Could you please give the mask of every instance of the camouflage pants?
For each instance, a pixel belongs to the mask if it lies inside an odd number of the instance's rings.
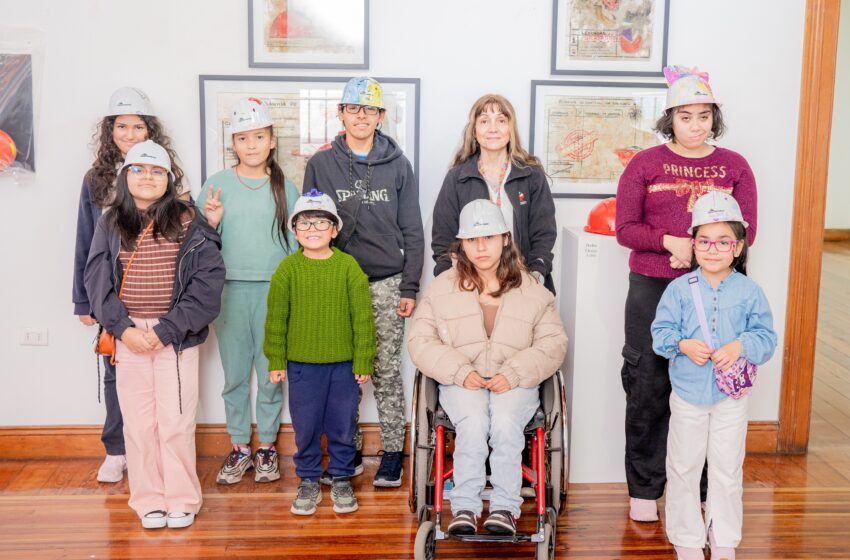
[[[404,319],[396,314],[400,298],[399,290],[401,274],[378,281],[369,283],[376,330],[376,354],[372,379],[377,406],[380,425],[382,446],[385,452],[399,452],[403,450],[405,430],[405,403],[400,369],[404,330]],[[362,449],[362,433],[358,425],[355,434],[355,443],[358,450]]]

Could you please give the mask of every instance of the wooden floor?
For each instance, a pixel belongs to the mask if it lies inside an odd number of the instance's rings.
[[[288,513],[296,485],[291,460],[283,460],[284,478],[278,483],[257,485],[251,480],[224,489],[213,482],[219,459],[199,460],[205,501],[195,526],[182,530],[143,531],[127,504],[127,482],[105,486],[95,482],[97,460],[31,461],[0,461],[0,558],[174,558],[331,558],[394,559],[411,558],[416,524],[406,505],[406,489],[376,490],[370,484],[378,459],[366,458],[366,474],[354,480],[361,508],[355,515],[334,515],[327,492],[316,517],[299,518]],[[738,552],[739,559],[798,558],[850,558],[850,331],[850,243],[827,244],[824,260],[810,452],[803,457],[749,456],[745,463],[744,538]],[[559,520],[558,558],[609,559],[674,558],[661,524],[639,524],[627,520],[627,494],[623,485],[572,485],[568,510]],[[534,558],[530,545],[491,547],[438,543],[438,558]],[[528,524],[532,516],[525,516],[520,523]]]

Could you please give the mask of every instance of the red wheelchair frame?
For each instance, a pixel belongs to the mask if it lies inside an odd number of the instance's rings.
[[[536,531],[532,533],[517,533],[513,535],[478,533],[470,535],[453,535],[441,530],[445,481],[452,477],[454,469],[446,469],[446,435],[454,430],[450,420],[431,394],[432,403],[426,403],[429,390],[435,392],[436,384],[417,371],[413,402],[414,410],[411,428],[411,476],[409,504],[412,512],[417,513],[419,522],[414,551],[416,560],[431,560],[436,557],[436,543],[441,540],[453,540],[471,542],[535,542],[537,560],[554,560],[557,520],[566,503],[567,457],[566,401],[562,374],[559,370],[541,389],[541,405],[524,431],[530,442],[529,465],[522,463],[522,477],[531,483],[535,493]],[[547,456],[559,454],[560,472],[547,474]],[[421,432],[418,420],[427,415],[429,438],[425,443],[419,441]],[[431,459],[424,468],[418,468],[417,457],[427,453]],[[428,478],[424,486],[416,479],[427,473]],[[426,386],[424,396],[419,385]],[[545,400],[557,401],[548,406]]]

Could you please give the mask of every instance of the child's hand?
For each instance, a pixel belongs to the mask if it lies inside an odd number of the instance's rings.
[[[371,379],[371,375],[363,375],[355,374],[355,379],[358,384],[358,385],[362,385],[366,383]]]
[[[716,367],[723,371],[724,371],[734,364],[740,357],[743,350],[741,340],[735,340],[718,349],[711,355],[711,359]]]
[[[397,315],[401,317],[406,318],[411,316],[416,305],[416,300],[409,298],[400,298],[399,306],[396,311]]]
[[[223,203],[220,201],[220,197],[222,188],[220,186],[216,192],[214,185],[210,185],[207,199],[204,205],[204,215],[210,225],[215,228],[220,224],[224,211]]]
[[[94,318],[89,315],[78,315],[79,320],[83,325],[88,326],[92,326],[96,324],[97,324],[97,322]]]
[[[486,384],[486,388],[491,391],[497,394],[503,393],[511,389],[510,383],[504,375],[498,373],[489,380]]]
[[[684,339],[679,342],[679,350],[684,354],[692,361],[698,365],[702,366],[711,358],[712,349],[706,345],[703,341],[696,339]]]
[[[154,331],[155,330],[151,330],[144,333],[145,338],[150,345],[152,350],[156,350],[160,349],[164,347],[159,338]]]
[[[286,378],[286,370],[276,370],[269,372],[269,379],[271,384],[276,384],[282,381]]]
[[[146,333],[140,329],[135,327],[130,327],[125,330],[120,339],[122,343],[126,345],[129,350],[134,353],[140,353],[149,351],[154,349],[146,337]]]
[[[487,380],[480,376],[477,371],[472,371],[465,379],[463,385],[464,388],[472,390],[476,390],[487,387]]]

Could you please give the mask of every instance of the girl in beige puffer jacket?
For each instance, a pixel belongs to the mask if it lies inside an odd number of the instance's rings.
[[[456,429],[454,460],[454,487],[450,495],[453,519],[447,530],[456,534],[475,534],[483,506],[480,494],[486,480],[485,464],[489,451],[492,491],[490,499],[490,515],[484,523],[484,529],[501,534],[513,534],[521,505],[521,455],[525,441],[523,430],[539,405],[538,386],[561,366],[566,354],[567,338],[551,293],[527,273],[498,207],[488,200],[476,200],[466,205],[461,213],[459,237],[452,247],[456,262],[452,268],[437,277],[425,293],[414,316],[409,336],[408,348],[413,361],[423,374],[440,382],[439,399]]]

